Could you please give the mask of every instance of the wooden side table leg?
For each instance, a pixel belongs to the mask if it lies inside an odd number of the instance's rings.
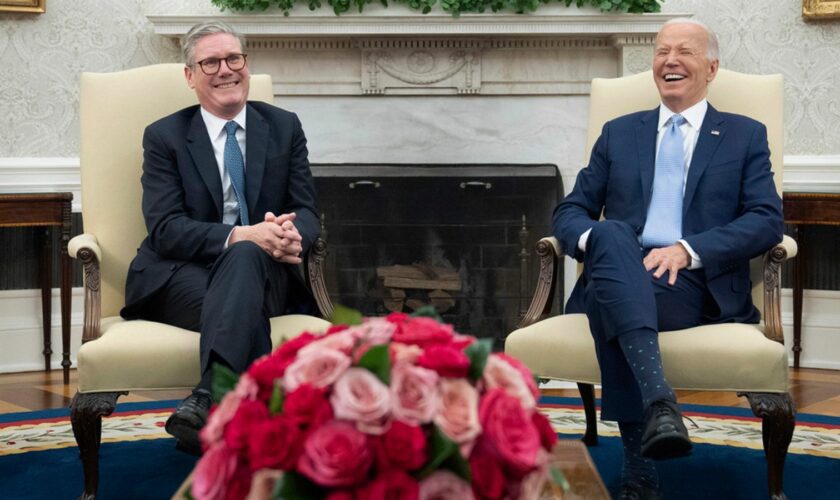
[[[802,230],[799,225],[793,225],[794,239],[797,241],[799,249],[797,258],[794,259],[793,268],[793,343],[794,369],[799,368],[800,362],[800,354],[802,350],[801,343],[801,327],[802,317],[803,287],[802,280],[805,270],[805,231]]]
[[[71,224],[70,219],[70,201],[63,203],[62,212],[61,241],[61,251],[60,255],[61,263],[61,282],[60,286],[61,294],[62,349],[62,355],[63,381],[65,385],[69,384],[69,371],[71,366],[70,355],[70,329],[72,266],[71,261],[68,254],[67,247],[70,237]]]
[[[45,360],[45,371],[50,372],[51,368],[51,281],[52,275],[51,246],[51,241],[48,228],[38,228],[36,231],[37,235],[36,239],[37,243],[41,250],[39,270],[41,289],[43,334],[43,342],[44,346],[43,353]]]

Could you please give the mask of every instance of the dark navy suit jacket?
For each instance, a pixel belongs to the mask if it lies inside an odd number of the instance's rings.
[[[683,238],[701,258],[707,286],[719,309],[719,316],[707,318],[709,322],[756,322],[760,319],[750,296],[749,260],[781,241],[783,232],[781,201],[773,183],[765,125],[744,116],[719,112],[709,104],[699,135],[688,172],[683,203]],[[595,224],[603,212],[603,218],[619,220],[628,224],[640,235],[644,227],[652,192],[659,108],[620,117],[606,123],[593,149],[589,165],[578,174],[574,189],[554,211],[553,232],[567,254],[583,261],[583,254],[577,247],[580,236]],[[582,297],[585,278],[581,275],[567,306],[567,312],[584,312]]]
[[[175,271],[187,262],[212,264],[224,249],[224,244],[234,226],[222,223],[222,186],[217,163],[198,105],[184,109],[157,121],[147,127],[143,137],[144,158],[142,179],[143,193],[142,208],[148,233],[130,266],[126,286],[126,310],[141,304],[164,285]],[[253,221],[262,221],[266,211],[276,214],[296,212],[295,224],[302,236],[304,253],[319,234],[319,222],[315,201],[315,190],[309,166],[306,140],[300,122],[295,114],[265,103],[249,101],[246,106],[246,190],[249,217]]]

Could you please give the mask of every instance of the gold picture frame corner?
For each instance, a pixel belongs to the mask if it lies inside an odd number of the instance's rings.
[[[835,19],[840,19],[840,0],[802,0],[802,17],[807,21]]]
[[[0,13],[4,12],[17,13],[33,13],[42,14],[46,12],[46,0],[0,0]]]

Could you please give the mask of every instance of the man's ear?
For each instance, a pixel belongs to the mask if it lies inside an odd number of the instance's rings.
[[[716,59],[710,62],[710,70],[709,74],[707,78],[707,84],[711,83],[714,79],[715,78],[719,68],[719,61],[720,60]]]
[[[190,67],[185,65],[184,68],[184,74],[187,84],[190,88],[194,90],[195,86],[195,85],[193,81],[193,72]]]

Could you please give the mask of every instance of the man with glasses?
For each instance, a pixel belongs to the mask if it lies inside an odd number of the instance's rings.
[[[219,363],[238,373],[244,371],[252,360],[271,351],[269,318],[290,310],[301,310],[312,303],[296,265],[320,232],[305,137],[297,115],[265,103],[248,101],[250,77],[242,37],[225,23],[214,21],[195,25],[182,40],[186,82],[197,94],[199,104],[153,122],[144,132],[143,195],[142,208],[148,232],[130,266],[126,286],[126,305],[121,314],[128,319],[143,318],[200,332],[200,382],[169,418],[165,430],[177,438],[180,449],[200,454],[199,431],[205,423],[211,403],[212,364]]]

